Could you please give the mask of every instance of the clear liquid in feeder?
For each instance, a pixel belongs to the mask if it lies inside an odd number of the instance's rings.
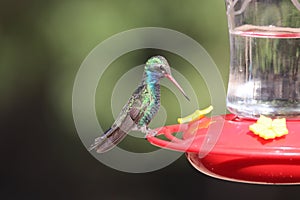
[[[300,27],[300,3],[295,1],[281,0],[274,1],[264,0],[246,0],[236,1],[226,0],[229,29],[231,57],[230,60],[230,72],[227,99],[227,107],[229,111],[243,118],[256,118],[260,115],[292,117],[300,117]]]

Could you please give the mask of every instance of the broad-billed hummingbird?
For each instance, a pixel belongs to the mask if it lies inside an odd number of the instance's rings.
[[[127,103],[122,109],[120,113],[115,121],[111,127],[101,136],[95,139],[94,143],[90,146],[89,150],[97,149],[96,150],[99,154],[107,151],[111,149],[121,141],[126,136],[129,131],[135,130],[140,131],[146,134],[155,135],[156,131],[148,128],[148,125],[158,111],[160,107],[160,79],[165,77],[169,79],[181,92],[185,96],[189,101],[189,99],[181,87],[173,77],[171,74],[170,66],[165,58],[161,56],[154,56],[147,60],[144,70],[142,81],[138,87],[134,92]]]

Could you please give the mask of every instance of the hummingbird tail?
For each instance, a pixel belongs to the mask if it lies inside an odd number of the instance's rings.
[[[94,142],[88,149],[90,151],[92,151],[93,150],[103,142],[104,142],[106,138],[104,134],[103,136],[96,138]]]
[[[97,153],[103,153],[111,149],[115,146],[122,140],[123,140],[127,133],[123,131],[118,127],[119,128],[113,129],[111,128],[107,131],[101,136],[95,139],[94,143],[90,146],[88,150],[90,151],[94,149],[96,149]]]

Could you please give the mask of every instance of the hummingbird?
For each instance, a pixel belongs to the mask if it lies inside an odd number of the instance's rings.
[[[143,77],[141,82],[137,88],[133,93],[123,108],[113,124],[102,136],[96,138],[93,144],[90,146],[89,151],[95,149],[99,153],[103,153],[111,149],[115,146],[131,131],[140,131],[148,135],[155,136],[157,132],[155,130],[151,130],[148,125],[151,121],[158,111],[160,107],[160,80],[163,78],[168,78],[181,92],[188,101],[189,99],[185,92],[173,77],[171,73],[170,67],[166,59],[162,56],[154,56],[147,60],[144,68]]]

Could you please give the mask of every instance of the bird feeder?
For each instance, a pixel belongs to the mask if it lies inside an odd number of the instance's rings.
[[[148,141],[154,145],[171,150],[185,152],[188,160],[196,169],[203,173],[216,178],[233,181],[261,184],[300,184],[300,54],[300,4],[298,0],[226,0],[226,8],[230,40],[230,71],[227,98],[227,108],[231,114],[209,117],[198,112],[177,124],[159,128],[157,136],[147,136]],[[179,132],[183,133],[181,137],[176,137]]]

